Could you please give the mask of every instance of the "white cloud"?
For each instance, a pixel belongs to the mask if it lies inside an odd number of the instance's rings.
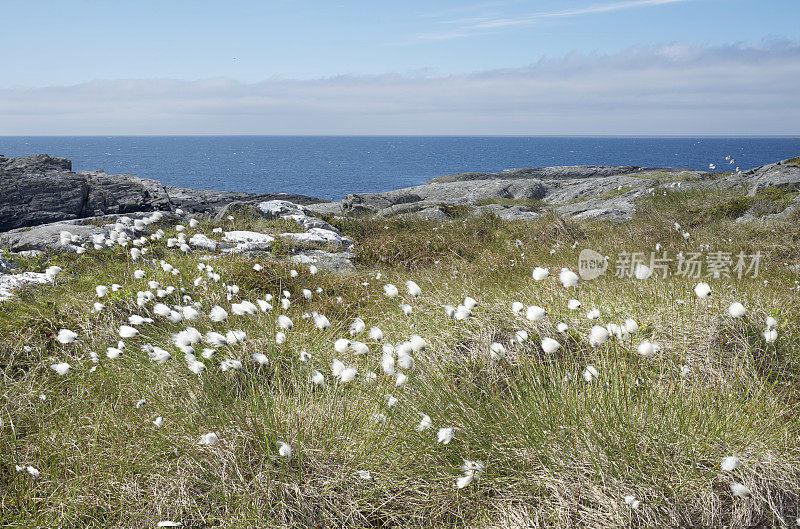
[[[579,8],[525,14],[512,17],[479,18],[446,20],[440,21],[444,24],[459,26],[457,30],[437,33],[428,33],[417,36],[419,40],[428,41],[449,40],[482,34],[488,31],[497,30],[504,28],[517,27],[534,25],[544,20],[556,18],[565,18],[612,12],[636,8],[648,7],[687,2],[693,0],[626,0],[611,3],[597,4]]]
[[[672,45],[605,56],[572,54],[558,59],[543,59],[529,67],[439,76],[389,74],[378,76],[345,76],[312,80],[272,79],[250,85],[222,78],[197,81],[161,80],[117,80],[47,88],[0,88],[0,135],[104,134],[800,134],[800,101],[795,94],[800,82],[800,43],[777,42],[755,46],[734,45],[711,48]]]

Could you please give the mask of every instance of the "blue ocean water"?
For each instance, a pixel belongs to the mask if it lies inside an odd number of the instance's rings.
[[[677,167],[704,170],[713,162],[721,172],[729,169],[725,155],[732,155],[743,170],[775,161],[800,155],[800,138],[730,138],[512,137],[404,137],[372,136],[368,137],[258,136],[133,136],[79,137],[0,137],[0,155],[15,156],[43,153],[72,158],[74,171],[103,169],[109,173],[128,173],[159,180],[166,184],[201,189],[297,193],[329,199],[339,199],[352,192],[378,192],[420,184],[440,175],[470,171],[493,172],[511,168],[579,164]]]

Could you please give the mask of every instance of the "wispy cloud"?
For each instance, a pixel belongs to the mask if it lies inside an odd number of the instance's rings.
[[[0,135],[55,134],[585,134],[800,134],[800,101],[795,94],[800,82],[800,43],[786,41],[754,45],[733,45],[710,48],[675,44],[608,55],[569,55],[556,59],[543,59],[528,67],[441,76],[388,74],[373,76],[344,76],[311,80],[272,79],[257,83],[242,83],[227,79],[196,81],[164,80],[117,80],[47,88],[0,88]]]
[[[530,13],[512,17],[499,17],[489,18],[485,17],[468,19],[446,19],[439,22],[448,25],[457,25],[459,29],[436,33],[428,33],[417,36],[421,40],[431,41],[436,40],[449,40],[482,34],[488,31],[512,27],[517,27],[534,25],[548,19],[573,17],[611,12],[630,9],[688,2],[693,0],[628,0],[610,3],[590,5],[582,8]]]

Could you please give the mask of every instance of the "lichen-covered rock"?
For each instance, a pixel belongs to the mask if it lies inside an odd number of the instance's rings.
[[[227,252],[241,252],[264,251],[270,249],[275,240],[273,236],[262,233],[250,231],[230,231],[224,233],[223,241],[232,245],[223,249]]]

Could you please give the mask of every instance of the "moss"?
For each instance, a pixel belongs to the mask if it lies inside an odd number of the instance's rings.
[[[791,165],[798,167],[800,167],[800,156],[789,159],[785,161],[786,164]]]

